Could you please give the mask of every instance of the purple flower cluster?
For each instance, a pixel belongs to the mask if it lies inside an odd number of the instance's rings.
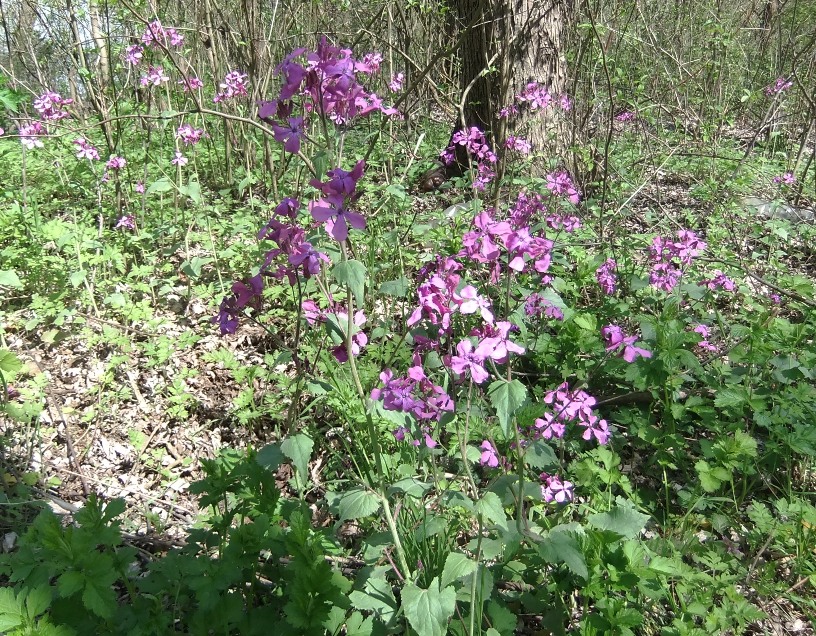
[[[599,285],[605,294],[610,295],[614,294],[617,289],[617,278],[616,274],[617,264],[615,260],[610,258],[605,261],[596,271],[596,279]]]
[[[509,334],[514,325],[505,321],[501,321],[493,325],[487,325],[475,332],[483,337],[474,345],[470,339],[465,339],[459,342],[456,347],[457,354],[449,357],[446,362],[457,376],[463,376],[467,373],[476,384],[480,384],[489,379],[490,375],[484,365],[490,360],[500,364],[507,363],[510,353],[523,354],[525,349],[510,340]]]
[[[262,270],[278,280],[285,276],[291,285],[296,285],[298,273],[307,279],[319,273],[323,263],[330,263],[328,255],[316,250],[311,243],[305,240],[305,230],[295,222],[302,204],[292,198],[285,198],[274,210],[273,216],[259,233],[258,240],[266,239],[276,243],[277,247],[267,252]],[[272,265],[277,262],[277,268],[272,272]]]
[[[602,328],[601,332],[607,344],[606,348],[607,352],[618,351],[618,354],[627,362],[632,363],[637,357],[652,358],[652,353],[649,351],[636,346],[637,336],[627,336],[619,326],[611,324]]]
[[[475,162],[477,171],[473,185],[477,190],[482,190],[496,177],[493,168],[497,160],[495,153],[491,150],[484,133],[478,127],[471,127],[468,131],[458,130],[453,134],[450,145],[440,154],[440,158],[446,165],[450,165],[462,154],[469,157]]]
[[[715,291],[713,290],[723,289],[726,291],[734,291],[735,287],[734,281],[728,277],[722,272],[719,270],[715,270],[711,279],[703,280],[698,283],[701,286],[705,286],[710,290]]]
[[[394,75],[388,83],[389,90],[394,93],[400,92],[403,87],[405,79],[404,73],[400,72]]]
[[[329,119],[337,125],[345,125],[357,118],[378,112],[388,115],[399,114],[395,109],[385,106],[376,93],[369,93],[357,78],[357,74],[371,75],[379,70],[382,57],[379,53],[371,53],[358,60],[352,57],[350,50],[332,46],[324,36],[315,51],[307,53],[306,49],[300,48],[288,55],[276,69],[276,75],[282,79],[282,86],[277,99],[260,103],[258,116],[272,125],[276,140],[283,143],[287,152],[298,152],[303,137],[308,115],[312,113]],[[293,117],[296,97],[301,100],[303,115]],[[305,62],[297,61],[305,57]]]
[[[345,307],[340,304],[335,304],[332,310],[325,312],[320,309],[314,300],[306,300],[301,304],[304,314],[308,323],[313,326],[319,323],[325,323],[331,315],[333,321],[342,331],[343,343],[333,348],[332,353],[337,361],[342,363],[348,361],[348,353],[345,341],[350,326],[352,331],[351,336],[351,343],[352,355],[357,357],[368,342],[367,336],[361,329],[366,322],[366,317],[362,309],[355,312],[353,324],[349,326],[348,313]]]
[[[792,172],[789,171],[784,173],[773,178],[773,183],[783,185],[792,185],[796,182],[796,178]]]
[[[542,316],[560,321],[564,320],[564,313],[550,301],[543,297],[539,293],[535,292],[528,296],[525,302],[524,307],[525,315],[533,317]]]
[[[157,20],[148,24],[141,38],[141,40],[145,46],[153,48],[170,47],[170,46],[180,48],[184,42],[184,36],[172,27],[165,27]]]
[[[676,241],[671,241],[659,236],[654,237],[650,250],[650,255],[652,266],[650,277],[650,284],[668,293],[672,291],[679,282],[684,267],[688,267],[694,259],[705,250],[706,244],[692,230],[678,230]]]
[[[22,126],[18,130],[20,139],[22,145],[29,150],[32,150],[36,148],[42,148],[44,145],[40,137],[47,134],[45,129],[40,121],[34,121]]]
[[[126,62],[131,65],[135,66],[141,63],[143,57],[144,51],[143,47],[139,45],[130,45],[126,47],[123,55]]]
[[[64,108],[73,103],[73,99],[63,99],[58,93],[51,91],[47,91],[34,100],[33,105],[39,114],[41,119],[45,121],[57,121],[71,116]]]
[[[152,86],[159,86],[169,81],[170,79],[161,66],[154,66],[150,65],[148,69],[147,73],[140,78],[140,84],[145,87]]]
[[[181,167],[187,165],[189,159],[180,151],[175,151],[174,159],[171,159],[171,164]]]
[[[515,151],[524,156],[529,155],[532,149],[530,142],[523,138],[512,135],[509,135],[505,142],[505,147]]]
[[[539,111],[556,105],[565,111],[569,111],[572,107],[572,101],[567,95],[553,96],[545,86],[537,82],[529,82],[522,91],[515,96],[513,103],[501,109],[499,115],[502,118],[506,118],[512,115],[518,114],[521,108],[527,108],[531,112]]]
[[[696,344],[702,350],[710,352],[715,352],[719,349],[708,341],[710,334],[709,328],[704,324],[699,324],[693,328],[693,331],[701,336],[701,341]]]
[[[131,215],[124,215],[118,220],[116,224],[115,229],[121,229],[136,230],[135,217]]]
[[[351,171],[346,171],[338,167],[326,173],[330,180],[323,182],[313,178],[309,184],[318,189],[323,195],[321,199],[311,202],[309,206],[310,212],[314,220],[325,224],[327,232],[336,240],[343,243],[348,237],[349,227],[356,229],[365,229],[366,221],[361,214],[350,209],[351,205],[358,200],[361,195],[356,189],[357,184],[363,173],[365,166],[365,161],[359,160]]]
[[[205,130],[198,128],[194,128],[190,123],[185,123],[178,127],[176,134],[176,138],[181,140],[185,146],[194,145],[200,142],[202,138],[206,136]]]
[[[541,473],[540,478],[543,483],[541,487],[542,496],[545,502],[550,503],[554,501],[559,504],[564,504],[573,500],[574,496],[573,487],[573,483],[567,480],[562,481],[559,477],[549,475],[546,473]]]
[[[212,319],[213,323],[218,323],[222,335],[235,333],[239,322],[239,317],[247,307],[260,312],[264,285],[262,277],[260,273],[250,278],[246,282],[238,281],[232,285],[232,294],[224,297],[220,305],[218,315]]]
[[[441,386],[435,385],[426,375],[421,366],[417,364],[408,369],[407,376],[394,378],[392,371],[388,368],[379,375],[383,388],[374,388],[371,393],[371,399],[375,401],[383,400],[383,409],[412,414],[419,424],[414,432],[400,426],[393,434],[400,441],[404,439],[406,433],[410,432],[413,437],[413,444],[419,447],[422,437],[427,447],[434,448],[438,443],[430,436],[430,423],[439,421],[446,412],[453,412],[454,404],[450,397]]]
[[[766,95],[770,96],[774,96],[779,94],[783,92],[793,86],[793,82],[783,77],[778,77],[775,82],[765,87],[764,91]]]
[[[178,81],[177,83],[183,87],[183,91],[188,92],[202,88],[205,84],[198,77],[192,76],[191,77],[184,79]]]
[[[77,146],[76,158],[80,159],[99,160],[100,158],[98,150],[85,139],[81,137],[74,140],[73,144]]]
[[[544,402],[551,406],[552,412],[546,412],[542,418],[536,419],[531,432],[533,436],[547,439],[562,438],[566,431],[566,424],[576,424],[584,429],[582,436],[584,440],[588,441],[594,437],[600,445],[606,445],[611,435],[607,422],[594,414],[593,408],[597,400],[582,390],[570,390],[568,383],[564,382],[556,389],[547,393],[544,398]]]
[[[480,457],[480,464],[484,466],[485,465],[492,468],[498,467],[500,460],[497,450],[495,448],[489,440],[484,440],[480,446],[482,451]]]
[[[623,111],[615,116],[615,121],[622,123],[628,123],[635,120],[636,116],[635,112],[629,111]]]
[[[248,95],[246,83],[247,75],[237,70],[233,70],[226,74],[223,82],[219,84],[220,90],[213,98],[213,103],[219,103],[231,99],[239,97],[244,97]]]
[[[547,175],[547,181],[546,186],[553,194],[566,197],[573,205],[577,205],[580,200],[580,194],[576,188],[569,174],[564,171],[557,171]]]
[[[106,163],[106,169],[115,170],[119,170],[125,167],[127,162],[124,157],[112,155]]]

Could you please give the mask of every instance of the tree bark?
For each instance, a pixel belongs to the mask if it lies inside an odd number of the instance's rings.
[[[568,33],[574,16],[574,0],[455,0],[454,5],[457,25],[463,35],[460,57],[460,80],[462,97],[459,117],[453,131],[475,126],[484,131],[494,148],[501,147],[510,133],[525,138],[531,142],[534,152],[559,156],[566,150],[570,136],[565,135],[568,121],[558,99],[565,94],[567,85],[567,66],[565,54]],[[518,113],[505,118],[498,117],[502,108],[512,105],[515,97],[532,81],[546,88],[555,102],[552,106],[540,109],[520,108]],[[427,190],[437,187],[444,179],[461,173],[468,157],[457,156],[454,164],[431,169],[421,177],[420,188]],[[533,168],[539,175],[546,169],[546,161]]]

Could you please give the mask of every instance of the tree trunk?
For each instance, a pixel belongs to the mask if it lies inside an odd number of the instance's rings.
[[[462,97],[459,117],[453,131],[475,126],[484,131],[494,148],[501,147],[510,133],[531,141],[533,151],[551,156],[562,154],[568,145],[567,122],[560,100],[567,88],[566,40],[574,12],[574,0],[455,0],[456,21],[462,40],[460,59],[460,78]],[[515,97],[533,82],[546,89],[554,102],[549,107],[532,109],[529,104],[522,105],[517,113],[505,118],[499,117],[501,109],[512,105]],[[468,157],[457,156],[454,164],[429,170],[421,179],[420,188],[428,190],[438,186],[445,179],[461,173]],[[546,160],[533,168],[539,174],[545,170]]]

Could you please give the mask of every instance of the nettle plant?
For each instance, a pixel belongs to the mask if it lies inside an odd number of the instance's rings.
[[[698,276],[691,284],[705,296],[734,290],[734,282],[720,271],[698,275],[695,266],[706,245],[695,232],[685,229],[644,242],[642,250],[619,250],[618,259],[589,254],[580,244],[587,233],[575,211],[581,196],[567,172],[555,171],[525,190],[500,196],[506,203],[486,207],[477,195],[493,182],[496,157],[482,132],[474,128],[454,134],[443,159],[451,160],[463,146],[471,161],[474,199],[458,209],[450,226],[464,232],[440,237],[439,244],[457,244],[451,254],[425,250],[415,255],[403,243],[411,228],[384,234],[364,211],[377,185],[367,185],[367,162],[343,156],[356,119],[378,111],[385,116],[398,115],[365,89],[358,77],[374,72],[373,56],[361,60],[323,40],[315,53],[297,49],[277,69],[283,85],[278,96],[258,109],[287,153],[297,156],[313,177],[279,203],[257,237],[268,249],[256,273],[234,284],[213,321],[228,335],[247,317],[273,333],[277,329],[263,320],[264,289],[271,285],[290,285],[295,315],[291,351],[294,368],[287,429],[291,432],[300,420],[300,397],[309,390],[330,409],[333,434],[347,451],[340,460],[351,474],[352,488],[326,494],[339,523],[382,516],[389,533],[366,536],[363,552],[375,567],[361,574],[353,604],[389,626],[395,609],[386,578],[401,583],[401,610],[417,633],[512,633],[517,619],[506,607],[522,597],[495,591],[495,579],[502,577],[544,586],[552,601],[570,586],[583,587],[595,610],[585,602],[586,630],[616,628],[622,633],[641,622],[643,614],[605,596],[628,587],[606,581],[599,563],[622,558],[645,580],[664,581],[670,574],[637,565],[637,555],[624,555],[650,518],[631,503],[635,492],[617,467],[621,460],[609,447],[619,433],[599,412],[588,384],[605,374],[661,395],[675,371],[640,341],[628,317],[633,308],[615,295],[634,286],[653,304],[681,298],[680,282]],[[575,279],[588,262],[601,322],[565,302],[562,291],[575,291]],[[711,346],[707,324],[682,332],[676,344],[694,359]],[[559,367],[568,358],[559,351],[574,351],[573,326],[582,331],[575,369]],[[511,137],[506,148],[520,161],[531,149],[522,137]],[[520,602],[537,612],[548,602],[528,595]],[[566,620],[565,605],[549,605],[556,622]],[[329,168],[319,175],[305,148]],[[654,341],[657,322],[645,320]],[[382,281],[377,277],[397,271],[397,277]],[[581,484],[571,471],[587,477]]]

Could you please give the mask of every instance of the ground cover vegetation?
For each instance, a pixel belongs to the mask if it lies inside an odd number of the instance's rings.
[[[816,299],[814,266],[816,7],[813,2],[585,2],[574,8],[563,44],[567,91],[555,93],[546,77],[531,77],[492,114],[506,135],[467,124],[459,75],[463,26],[443,2],[223,3],[59,2],[26,0],[17,7],[1,6],[5,51],[0,56],[0,630],[9,634],[641,634],[811,634],[816,610]],[[530,142],[553,115],[546,149]],[[488,59],[481,79],[502,76]]]

